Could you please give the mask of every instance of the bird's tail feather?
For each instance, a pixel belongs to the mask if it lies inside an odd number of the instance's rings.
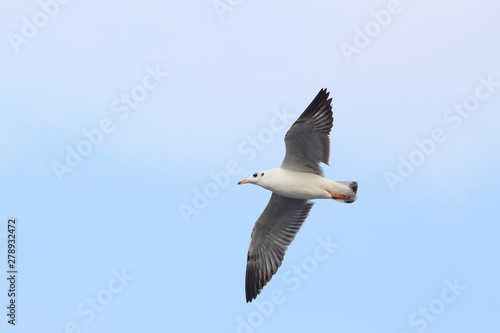
[[[340,183],[350,188],[351,191],[352,192],[347,195],[349,199],[343,200],[346,203],[353,203],[357,198],[358,183],[354,181],[338,181],[338,183]]]

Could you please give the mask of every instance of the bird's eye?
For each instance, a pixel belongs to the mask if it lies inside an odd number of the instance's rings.
[[[254,176],[252,177],[257,177],[257,173],[256,173],[252,175]]]
[[[264,176],[264,173],[262,171],[261,176]]]

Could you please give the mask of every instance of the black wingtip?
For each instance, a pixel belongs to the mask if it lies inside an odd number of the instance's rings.
[[[263,288],[259,288],[260,283],[257,269],[254,265],[249,256],[247,258],[247,266],[245,284],[246,301],[249,303],[256,299]]]
[[[316,101],[317,99],[318,104],[321,101],[327,101],[329,97],[330,93],[327,88],[322,88],[317,95],[313,101]]]
[[[252,297],[248,295],[246,297],[246,301],[247,303],[251,303],[255,298],[256,300],[256,296]]]
[[[322,88],[310,104],[306,109],[304,113],[308,114],[316,111],[319,109],[323,108],[331,110],[331,104],[332,98],[329,98],[330,92],[327,91],[327,88]]]

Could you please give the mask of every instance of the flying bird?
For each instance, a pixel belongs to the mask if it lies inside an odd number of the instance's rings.
[[[329,135],[333,124],[332,101],[326,89],[322,89],[298,119],[291,127],[285,136],[286,154],[280,167],[268,170],[256,172],[247,179],[237,184],[255,184],[273,192],[267,206],[256,222],[253,229],[247,258],[246,281],[246,301],[250,302],[255,299],[262,289],[271,279],[281,265],[286,251],[307,217],[313,205],[310,199],[331,199],[347,203],[353,203],[356,199],[358,184],[353,181],[333,181],[326,178],[319,163],[329,164],[330,142]]]

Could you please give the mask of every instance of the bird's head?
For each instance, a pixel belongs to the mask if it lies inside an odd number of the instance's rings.
[[[265,174],[264,172],[260,171],[261,172],[256,172],[251,176],[247,179],[243,180],[238,183],[238,185],[243,184],[249,183],[256,184],[260,184],[261,181]]]

